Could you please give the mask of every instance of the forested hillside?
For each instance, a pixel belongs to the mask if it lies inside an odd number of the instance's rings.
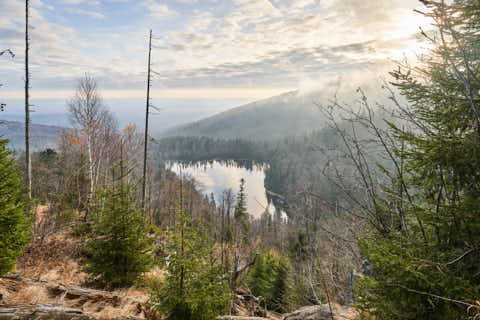
[[[318,93],[313,93],[305,94],[298,91],[293,91],[281,95],[258,101],[222,112],[209,118],[166,131],[161,136],[201,136],[218,138],[233,139],[238,138],[250,140],[275,140],[283,137],[299,135],[322,128],[325,124],[325,120],[318,111],[318,107],[314,104],[318,99]]]
[[[334,153],[340,154],[347,151],[344,142],[338,130],[350,135],[354,133],[359,140],[367,141],[374,138],[368,128],[358,127],[353,131],[350,120],[345,118],[337,123],[338,128],[332,127],[330,115],[322,109],[317,109],[317,113],[327,121],[326,128],[306,134],[269,141],[258,141],[239,139],[226,139],[202,137],[170,137],[157,140],[155,144],[155,151],[159,159],[179,161],[190,163],[204,163],[214,160],[228,161],[233,160],[245,167],[252,167],[248,163],[260,162],[266,165],[264,185],[267,191],[267,198],[290,214],[289,207],[294,205],[304,192],[317,192],[322,195],[322,200],[334,206],[337,201],[347,201],[345,195],[336,185],[326,170]],[[371,120],[380,130],[385,130],[387,126],[385,121],[392,123],[403,123],[402,120],[392,117],[390,113],[385,110],[378,110]],[[392,161],[373,151],[369,156],[369,163],[373,165],[377,163],[388,169],[392,166]],[[334,163],[342,170],[355,170],[351,162],[338,159]],[[343,203],[347,208],[351,204]],[[339,107],[337,112],[344,111]]]
[[[31,132],[32,136],[31,143],[32,150],[41,150],[47,148],[56,148],[58,140],[65,128],[54,126],[38,124],[31,124]],[[9,147],[13,149],[25,149],[25,128],[24,123],[16,121],[5,121],[0,119],[0,135],[9,140]]]

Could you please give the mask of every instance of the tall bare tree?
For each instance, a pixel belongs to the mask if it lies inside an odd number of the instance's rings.
[[[26,179],[27,191],[29,199],[31,198],[32,180],[31,160],[30,147],[30,115],[29,92],[30,84],[29,61],[29,0],[26,0],[25,5],[25,70],[25,138],[26,166]]]
[[[108,140],[110,142],[115,130],[115,121],[105,105],[99,92],[96,80],[86,73],[83,78],[79,79],[75,95],[67,102],[67,105],[70,116],[70,120],[73,126],[81,130],[85,138],[85,146],[87,158],[87,168],[89,183],[89,188],[87,196],[87,211],[85,219],[87,219],[90,212],[90,208],[95,190],[95,185],[98,180],[98,174],[101,166],[100,164],[105,155]]]
[[[151,59],[152,37],[152,30],[150,30],[149,41],[148,63],[147,82],[147,92],[146,107],[145,130],[144,149],[143,170],[142,193],[142,205],[145,211],[146,205],[145,201],[146,195],[146,182],[147,162],[148,140],[148,127],[149,123],[150,103],[150,98],[151,76]]]

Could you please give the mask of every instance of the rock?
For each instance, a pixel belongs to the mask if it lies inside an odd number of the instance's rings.
[[[334,304],[332,304],[333,315],[330,311],[330,308],[328,304],[322,304],[324,305],[308,306],[304,307],[298,310],[284,316],[283,320],[341,320],[356,319],[358,315],[352,308],[347,308]]]
[[[268,320],[268,318],[258,317],[239,316],[238,316],[220,316],[222,317],[218,317],[214,320],[263,320]]]
[[[292,313],[288,314],[284,317],[284,320],[332,320],[332,314],[328,305],[329,304],[321,305],[303,307],[300,309]]]
[[[240,287],[235,290],[236,297],[235,297],[232,309],[233,316],[247,317],[261,317],[265,316],[265,310],[260,305],[260,300],[252,294],[248,288]]]

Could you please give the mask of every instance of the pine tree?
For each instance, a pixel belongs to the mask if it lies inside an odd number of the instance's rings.
[[[156,290],[152,291],[151,302],[161,314],[166,314],[170,320],[211,320],[216,316],[227,311],[232,296],[229,291],[228,279],[224,273],[222,265],[215,256],[214,243],[204,232],[200,221],[193,221],[191,217],[186,214],[183,203],[183,191],[181,186],[180,199],[174,211],[175,220],[173,225],[168,231],[168,238],[165,257],[166,271],[166,277],[162,285]]]
[[[148,226],[141,213],[141,208],[136,207],[132,186],[125,182],[120,178],[102,191],[98,192],[98,203],[93,208],[93,224],[91,236],[86,245],[87,257],[85,271],[109,287],[113,288],[131,285],[145,272],[149,270],[152,264],[151,243],[148,232]],[[115,170],[112,175],[115,176]]]
[[[11,157],[11,153],[6,147],[8,140],[0,139],[0,275],[3,275],[12,270],[18,257],[23,253],[23,249],[29,240],[29,226],[25,214],[28,204],[25,193],[26,191],[20,175],[14,161]]]
[[[362,251],[372,266],[372,274],[360,282],[359,306],[379,320],[412,319],[466,319],[472,316],[469,312],[480,314],[478,306],[480,279],[480,245],[480,125],[479,107],[480,91],[480,53],[478,49],[479,37],[480,5],[478,1],[456,0],[451,4],[441,1],[425,1],[430,9],[428,15],[434,19],[439,37],[430,38],[437,46],[417,78],[414,70],[401,69],[392,73],[396,80],[395,84],[408,101],[411,107],[400,111],[414,129],[407,131],[390,124],[400,147],[395,151],[404,166],[393,178],[391,185],[383,187],[387,196],[378,200],[376,210],[386,217],[397,217],[390,228],[377,228],[362,244]],[[400,200],[401,206],[389,205]]]

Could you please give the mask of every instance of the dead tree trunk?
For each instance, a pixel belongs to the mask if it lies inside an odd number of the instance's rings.
[[[147,162],[148,140],[149,113],[150,105],[150,98],[151,76],[151,54],[152,34],[152,30],[150,30],[149,41],[148,65],[147,80],[147,92],[146,109],[145,128],[144,149],[143,170],[142,193],[142,205],[144,213],[145,216],[146,200],[146,182]]]
[[[256,254],[252,260],[244,265],[240,267],[240,263],[241,257],[239,249],[238,250],[238,246],[235,251],[234,266],[232,273],[231,284],[231,289],[234,290],[238,279],[241,274],[255,264],[256,260],[257,260],[258,254]]]
[[[30,116],[29,93],[30,80],[29,67],[29,0],[26,0],[25,5],[25,17],[26,21],[25,28],[25,136],[26,170],[26,182],[28,198],[31,199],[32,195],[32,175],[31,166],[30,143]]]

